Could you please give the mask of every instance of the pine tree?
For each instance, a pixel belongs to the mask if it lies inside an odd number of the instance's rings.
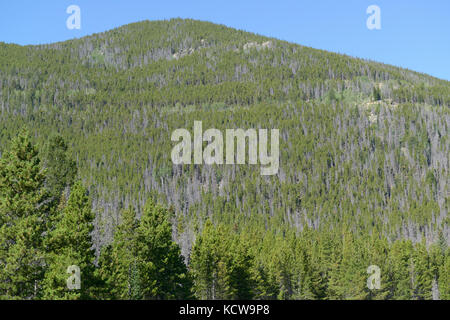
[[[378,232],[374,232],[369,239],[368,237],[366,241],[369,243],[368,256],[369,254],[368,260],[371,265],[377,266],[380,270],[380,289],[375,288],[369,289],[368,299],[372,299],[379,300],[389,299],[392,289],[392,267],[388,258],[389,246],[386,239],[380,236]]]
[[[228,275],[228,283],[229,291],[226,295],[226,299],[244,299],[248,300],[253,298],[254,292],[255,282],[252,277],[251,271],[253,264],[253,257],[246,243],[241,240],[244,240],[236,236],[231,242],[228,248],[228,262],[226,266]]]
[[[194,290],[197,297],[201,299],[253,299],[255,288],[257,282],[252,271],[254,269],[253,262],[253,257],[245,241],[237,235],[231,233],[222,226],[215,227],[210,220],[207,220],[201,234],[196,241],[192,250],[190,267],[194,280]]]
[[[443,300],[450,300],[450,249],[448,249],[442,265],[440,268],[439,273],[439,279],[438,281],[439,285],[439,289],[440,299]]]
[[[66,203],[70,188],[73,184],[77,170],[76,164],[70,157],[68,153],[68,147],[64,139],[59,135],[56,134],[51,136],[44,146],[43,159],[43,165],[46,170],[45,186],[47,188],[52,200],[52,209],[48,216],[47,223],[47,230],[49,231],[53,230],[58,221],[61,217],[61,213]]]
[[[330,289],[333,294],[332,299],[364,299],[368,296],[367,287],[367,278],[368,276],[366,272],[368,264],[362,260],[364,248],[357,244],[353,235],[349,230],[345,230],[343,234],[342,245],[342,250],[338,261],[336,261],[336,267],[332,269]]]
[[[393,289],[393,299],[406,300],[412,299],[413,295],[414,275],[413,250],[412,242],[410,240],[395,241],[390,252],[390,258],[392,265]]]
[[[76,182],[73,186],[66,206],[63,211],[61,216],[54,229],[50,232],[47,243],[50,252],[48,258],[49,267],[45,275],[44,284],[44,299],[87,299],[91,298],[94,292],[97,281],[94,275],[94,264],[95,256],[91,234],[93,230],[93,223],[94,215],[91,209],[91,202],[87,195],[87,191],[81,182]],[[68,268],[74,265],[80,269],[81,288],[77,289],[69,289],[67,283],[67,279],[71,276],[68,272]]]
[[[49,190],[52,196],[54,196],[56,201],[59,201],[62,191],[67,187],[69,187],[73,184],[77,171],[76,165],[68,153],[68,147],[62,136],[58,135],[52,135],[49,139],[44,148],[44,154],[43,159],[44,167],[47,169],[46,174],[46,186]]]
[[[194,290],[197,297],[201,299],[213,299],[216,297],[215,292],[217,279],[217,266],[219,258],[217,252],[220,245],[220,241],[218,236],[211,221],[207,220],[204,225],[203,231],[197,238],[191,252],[190,267],[194,280]]]
[[[377,101],[381,100],[381,91],[379,87],[374,87],[373,90],[373,98],[376,102]]]
[[[430,300],[432,296],[432,282],[433,280],[432,267],[429,260],[429,256],[427,250],[425,242],[425,237],[422,242],[416,244],[415,249],[413,253],[413,262],[414,266],[413,281],[414,288],[413,299]]]
[[[139,275],[139,263],[137,259],[137,239],[136,241],[138,222],[134,208],[130,208],[122,211],[121,218],[121,224],[118,225],[114,235],[113,242],[107,247],[102,250],[99,264],[100,268],[99,272],[102,278],[106,283],[109,298],[116,299],[129,299],[136,300],[142,298],[142,292]]]
[[[178,245],[172,239],[172,228],[168,210],[158,205],[154,204],[153,200],[149,199],[146,204],[137,231],[137,255],[139,267],[139,281],[141,284],[143,299],[185,299],[191,296],[192,283]]]
[[[44,186],[45,172],[42,168],[36,147],[31,143],[29,134],[23,130],[12,142],[11,150],[4,153],[0,161],[0,298],[15,299],[28,299],[37,298],[40,293],[40,280],[45,269],[43,245],[42,241],[45,230],[45,224],[49,209],[50,198]]]

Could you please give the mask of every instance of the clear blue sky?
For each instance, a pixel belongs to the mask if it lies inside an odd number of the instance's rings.
[[[313,47],[387,63],[426,73],[450,81],[450,0],[444,0],[278,0],[274,1],[256,0],[145,0],[38,0],[3,0],[0,5],[0,41],[21,44],[34,44],[55,42],[103,31],[129,23],[144,20],[157,20],[178,17],[205,20]],[[69,16],[66,12],[66,8],[73,3],[81,8],[81,30],[68,30],[65,22]],[[366,12],[367,7],[373,4],[381,8],[381,30],[369,30],[366,26],[366,21],[369,16]]]

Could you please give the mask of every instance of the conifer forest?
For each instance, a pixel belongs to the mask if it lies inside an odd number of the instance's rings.
[[[450,300],[450,133],[450,82],[407,69],[312,48],[203,21],[179,18],[168,20],[138,22],[76,39],[48,44],[22,46],[0,42],[0,299],[45,300],[239,299],[390,300]],[[175,143],[170,136],[178,127],[193,131],[194,121],[202,121],[203,129],[215,128],[224,133],[228,129],[279,129],[279,169],[275,175],[260,175],[260,165],[238,164],[174,164],[170,156]],[[377,272],[379,286],[368,286],[368,279]],[[68,277],[76,277],[75,290],[68,290]]]

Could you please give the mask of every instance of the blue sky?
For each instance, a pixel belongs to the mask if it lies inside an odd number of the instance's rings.
[[[0,41],[25,45],[61,41],[103,31],[129,23],[144,20],[157,20],[178,17],[205,20],[309,46],[391,64],[430,74],[450,81],[450,0],[444,0],[314,0],[279,0],[275,1],[255,0],[157,0],[41,0],[13,0],[0,2]],[[81,30],[69,30],[66,26],[66,21],[69,16],[66,12],[67,7],[73,4],[81,8]],[[377,5],[381,10],[381,30],[369,30],[365,24],[369,16],[365,11],[369,5]]]

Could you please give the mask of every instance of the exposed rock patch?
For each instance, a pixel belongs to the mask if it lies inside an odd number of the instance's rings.
[[[189,49],[184,49],[179,52],[176,53],[172,55],[173,58],[178,60],[178,59],[191,54],[195,52],[195,49],[191,48],[187,48]]]
[[[273,42],[271,41],[267,41],[260,44],[259,44],[256,42],[249,42],[245,44],[244,43],[243,49],[244,51],[248,51],[252,48],[254,48],[258,50],[258,51],[262,49],[272,49],[273,47]]]

